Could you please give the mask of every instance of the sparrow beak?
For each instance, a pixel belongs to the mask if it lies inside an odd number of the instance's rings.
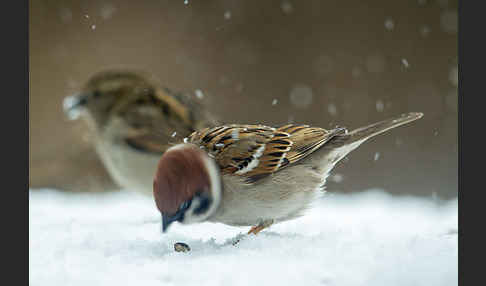
[[[70,120],[74,120],[78,118],[81,113],[81,112],[82,107],[86,104],[89,94],[75,94],[77,95],[67,96],[63,101],[63,110]]]
[[[166,215],[162,214],[162,232],[164,232],[165,233],[170,224],[171,224],[175,221],[177,221],[181,218],[180,214],[177,214],[173,216]]]
[[[165,232],[170,224],[171,224],[175,221],[181,222],[183,221],[186,210],[191,206],[192,200],[193,199],[190,199],[181,204],[178,211],[174,214],[172,215],[162,214],[162,231]]]

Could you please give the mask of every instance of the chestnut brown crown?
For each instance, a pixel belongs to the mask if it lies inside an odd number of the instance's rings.
[[[171,147],[163,154],[158,165],[153,184],[153,193],[157,209],[162,213],[164,230],[171,222],[176,221],[184,223],[188,223],[204,221],[212,214],[219,204],[221,195],[221,181],[216,164],[203,150],[192,144],[182,144]]]

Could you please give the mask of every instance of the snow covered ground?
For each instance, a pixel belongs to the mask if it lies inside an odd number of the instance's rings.
[[[166,235],[160,232],[160,218],[152,200],[130,192],[122,192],[103,194],[72,194],[49,190],[31,190],[29,206],[29,285],[288,285],[428,285],[457,285],[458,273],[457,269],[458,247],[457,199],[445,202],[409,197],[393,197],[377,190],[372,190],[352,195],[326,194],[306,216],[296,220],[275,225],[256,236],[247,237],[234,247],[231,240],[249,229],[207,223],[188,226],[173,224]],[[173,243],[186,242],[193,250],[185,253],[174,252]]]

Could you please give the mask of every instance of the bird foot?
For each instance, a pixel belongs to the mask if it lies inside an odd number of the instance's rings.
[[[266,220],[260,223],[256,226],[254,226],[248,231],[248,235],[252,233],[255,235],[256,235],[261,231],[266,228],[270,227],[274,222],[274,220],[272,219],[268,220]]]
[[[230,241],[233,246],[236,246],[240,241],[246,237],[246,236],[240,233],[241,234],[239,234]]]
[[[247,235],[250,235],[252,232],[255,236],[257,234],[264,229],[270,227],[274,222],[273,218],[269,220],[263,221],[258,224],[257,226],[253,226],[248,232]],[[245,239],[246,236],[244,236],[240,233],[241,234],[234,238],[233,238],[231,242],[232,245],[235,246],[243,239]]]

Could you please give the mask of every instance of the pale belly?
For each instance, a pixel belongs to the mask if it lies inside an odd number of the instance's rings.
[[[233,177],[223,177],[224,188],[221,206],[214,215],[209,220],[237,226],[256,225],[263,221],[273,219],[274,223],[292,219],[303,215],[305,210],[323,194],[323,188],[329,174],[335,165],[346,155],[365,141],[361,140],[352,144],[333,149],[321,148],[310,156],[302,160],[297,164],[277,172],[266,178],[260,183],[254,186],[244,186]]]
[[[97,144],[97,150],[106,168],[113,179],[119,186],[130,191],[134,191],[151,196],[153,195],[153,179],[160,156],[155,154],[145,154],[119,145],[109,144]]]
[[[245,226],[256,225],[263,221],[272,219],[276,223],[296,218],[304,214],[305,210],[323,193],[321,187],[326,179],[322,176],[318,176],[317,174],[302,166],[294,166],[302,169],[298,176],[293,175],[297,169],[294,169],[290,172],[283,170],[274,174],[255,186],[250,187],[242,186],[233,178],[223,178],[224,188],[221,205],[215,214],[208,220],[236,226]]]

